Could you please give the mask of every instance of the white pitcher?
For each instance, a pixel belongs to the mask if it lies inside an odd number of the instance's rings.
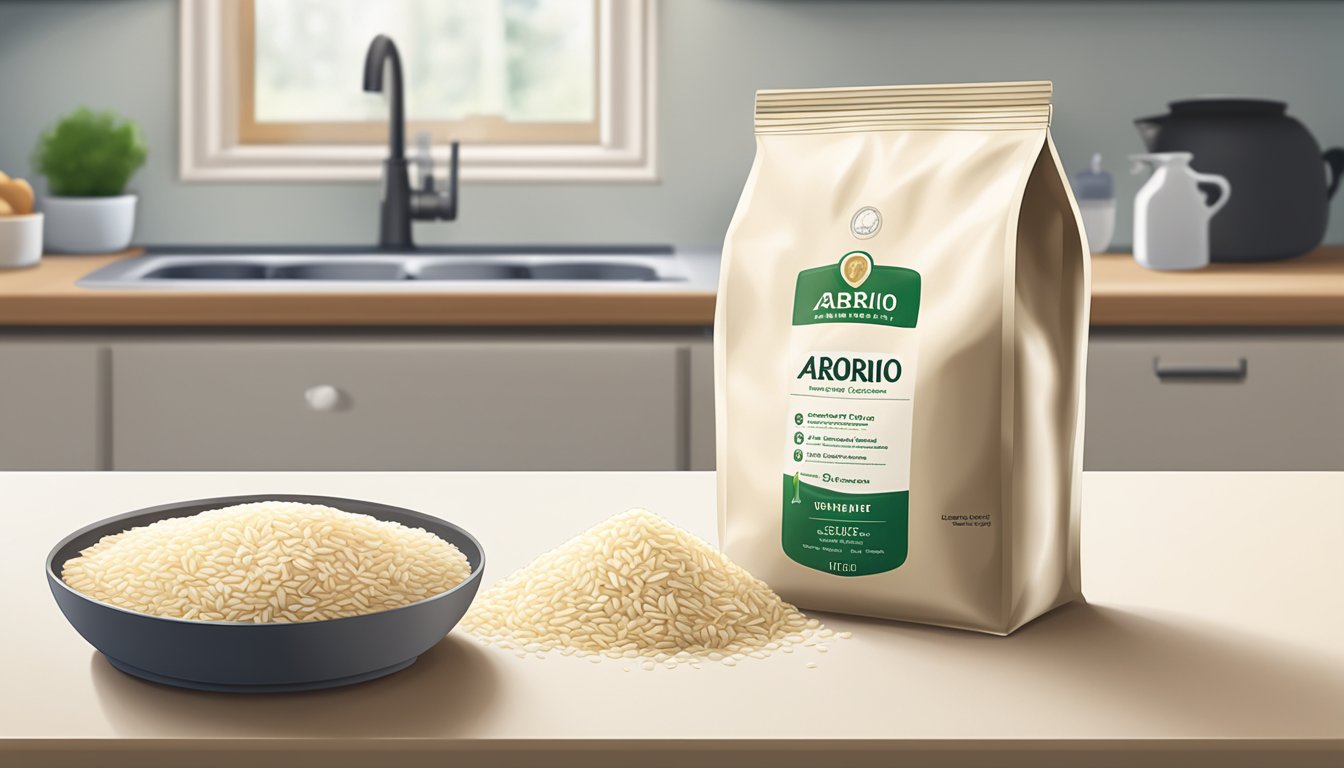
[[[1145,165],[1153,169],[1153,175],[1135,196],[1133,243],[1134,256],[1141,265],[1154,270],[1183,270],[1203,268],[1209,264],[1209,221],[1229,201],[1231,189],[1228,180],[1221,176],[1196,172],[1189,165],[1193,155],[1187,152],[1131,154],[1135,164],[1134,173],[1140,172]],[[1219,197],[1210,205],[1206,203],[1206,196],[1198,187],[1199,183],[1212,184],[1220,189]]]

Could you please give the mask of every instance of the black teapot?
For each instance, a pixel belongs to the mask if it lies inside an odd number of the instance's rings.
[[[1191,166],[1201,172],[1222,175],[1231,183],[1231,194],[1224,211],[1210,222],[1210,254],[1213,261],[1242,262],[1281,260],[1303,255],[1322,243],[1328,222],[1328,202],[1339,188],[1344,166],[1344,149],[1332,148],[1324,152],[1303,124],[1287,114],[1285,102],[1235,98],[1209,98],[1170,102],[1170,114],[1139,119],[1134,122],[1150,152],[1192,152]]]

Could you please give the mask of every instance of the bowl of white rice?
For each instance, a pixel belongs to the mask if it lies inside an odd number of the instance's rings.
[[[46,576],[56,602],[73,627],[118,670],[155,682],[203,690],[242,692],[277,692],[322,689],[366,681],[402,670],[446,636],[468,610],[481,581],[485,556],[479,542],[462,528],[431,515],[375,502],[324,496],[273,494],[201,499],[146,508],[107,519],[74,532],[57,544],[46,560]]]

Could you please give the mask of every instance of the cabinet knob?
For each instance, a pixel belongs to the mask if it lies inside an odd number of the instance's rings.
[[[330,412],[338,409],[342,399],[342,393],[337,387],[323,384],[310,387],[304,393],[305,401],[311,410],[321,412]]]

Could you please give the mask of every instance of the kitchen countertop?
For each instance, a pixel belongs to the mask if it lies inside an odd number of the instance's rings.
[[[1244,264],[1214,264],[1205,269],[1186,272],[1156,272],[1139,266],[1129,254],[1104,254],[1093,257],[1092,326],[1344,326],[1344,245],[1325,245],[1300,258],[1285,261]]]
[[[0,327],[73,326],[314,326],[709,326],[713,323],[715,256],[702,253],[691,255],[695,269],[705,277],[683,290],[633,294],[617,292],[548,294],[495,292],[391,293],[228,293],[87,289],[76,287],[76,280],[110,262],[137,254],[133,252],[88,256],[48,256],[35,268],[0,273]],[[1093,257],[1092,325],[1096,327],[1173,326],[1344,326],[1344,245],[1332,245],[1291,261],[1241,265],[1221,264],[1189,273],[1155,272],[1139,267],[1128,254],[1103,254]]]
[[[487,551],[487,583],[607,515],[643,505],[712,542],[715,526],[712,473],[89,473],[1,474],[7,525],[0,539],[0,568],[11,618],[0,642],[7,669],[0,695],[0,765],[30,768],[73,765],[214,766],[668,765],[967,765],[988,766],[1339,765],[1344,758],[1344,614],[1341,606],[1344,474],[1109,473],[1085,475],[1082,535],[1083,585],[1091,603],[1066,606],[1007,638],[821,614],[826,625],[854,633],[822,655],[809,651],[727,666],[625,671],[621,660],[594,664],[572,657],[520,658],[455,632],[404,672],[359,686],[317,693],[247,696],[184,691],[139,681],[115,671],[63,621],[42,578],[48,548],[69,531],[107,515],[166,501],[235,493],[300,492],[370,498],[443,516],[475,532]]]
[[[88,289],[75,285],[78,279],[112,262],[141,254],[137,249],[118,254],[45,256],[37,267],[0,273],[0,326],[270,326],[274,327],[369,326],[711,326],[717,283],[717,254],[677,251],[691,277],[684,285],[668,285],[665,290],[632,292],[614,290],[552,293],[495,291],[389,292],[234,292]]]

